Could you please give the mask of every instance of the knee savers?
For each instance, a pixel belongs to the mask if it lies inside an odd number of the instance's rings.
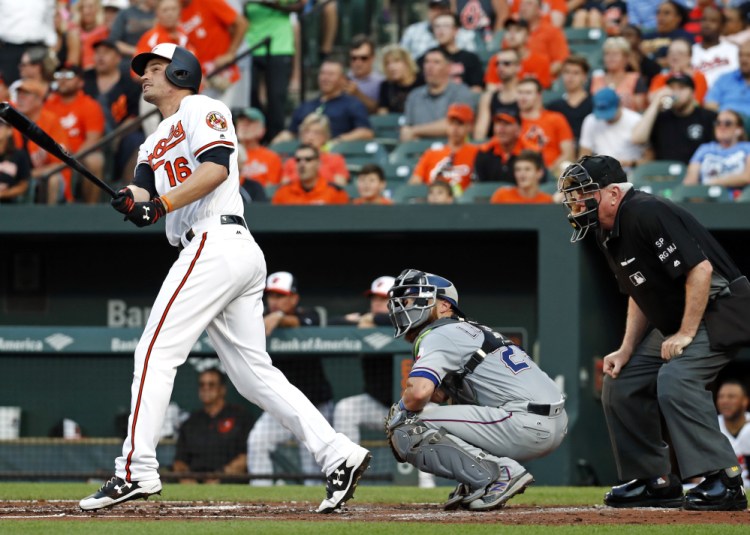
[[[420,470],[457,481],[466,484],[473,490],[485,487],[497,479],[500,473],[497,464],[484,459],[484,454],[475,456],[468,452],[443,429],[438,431],[428,428],[418,420],[414,420],[394,429],[390,440],[393,448],[400,460],[413,465]]]

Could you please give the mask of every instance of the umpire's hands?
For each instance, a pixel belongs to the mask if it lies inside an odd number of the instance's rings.
[[[603,362],[603,373],[609,376],[613,379],[617,378],[621,370],[630,359],[633,353],[624,350],[621,348],[616,351],[611,353],[604,357]]]

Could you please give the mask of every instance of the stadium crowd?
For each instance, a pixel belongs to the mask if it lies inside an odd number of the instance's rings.
[[[138,146],[154,128],[155,109],[141,99],[139,79],[129,68],[130,57],[163,42],[174,42],[195,52],[204,70],[201,92],[222,100],[231,108],[240,140],[241,187],[245,201],[293,204],[426,202],[429,184],[447,182],[453,202],[555,202],[553,179],[568,163],[586,154],[609,154],[622,161],[636,185],[679,200],[701,198],[728,201],[750,197],[750,145],[745,141],[750,127],[750,3],[739,0],[593,0],[416,0],[410,12],[423,16],[390,39],[360,34],[343,43],[337,32],[343,9],[331,0],[27,0],[22,3],[0,0],[4,16],[0,23],[0,100],[7,100],[51,134],[93,172],[117,188],[130,179]],[[4,124],[0,128],[0,202],[102,203],[101,191]],[[302,64],[300,28],[313,10],[320,24],[316,65]],[[363,193],[357,182],[364,165],[379,185],[376,194]],[[317,88],[299,100],[301,77],[317,71]],[[270,44],[243,53],[270,36]],[[385,11],[396,8],[385,0],[377,5]],[[542,161],[541,173],[526,170]]]

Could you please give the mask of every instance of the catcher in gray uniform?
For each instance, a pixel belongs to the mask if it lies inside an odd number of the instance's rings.
[[[414,363],[401,400],[392,406],[386,424],[386,433],[395,456],[399,462],[408,462],[420,470],[457,481],[458,485],[444,505],[446,511],[463,507],[473,511],[496,510],[535,481],[519,462],[544,456],[558,447],[566,434],[568,418],[564,408],[564,397],[556,385],[521,348],[488,327],[467,319],[458,307],[458,292],[450,281],[440,276],[408,268],[399,275],[389,293],[389,313],[397,337],[404,335],[413,345]]]

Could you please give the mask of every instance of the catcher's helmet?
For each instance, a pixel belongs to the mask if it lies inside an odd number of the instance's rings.
[[[569,209],[568,219],[574,231],[570,242],[575,242],[584,238],[590,228],[596,228],[599,224],[598,214],[599,200],[596,193],[611,184],[627,182],[627,177],[618,160],[606,155],[597,155],[593,156],[584,156],[575,163],[568,166],[558,180],[558,189],[564,196],[563,204]]]
[[[198,60],[191,52],[184,48],[171,43],[162,43],[156,45],[151,51],[139,54],[132,59],[131,68],[138,76],[143,76],[148,61],[155,58],[162,58],[170,61],[165,72],[167,79],[174,85],[181,88],[187,88],[198,94],[202,78],[201,66]]]
[[[395,337],[399,337],[410,330],[426,323],[429,319],[431,310],[436,304],[438,298],[449,302],[456,313],[463,316],[458,307],[458,294],[454,285],[448,280],[440,276],[412,269],[405,269],[396,279],[388,294],[389,298],[388,305],[390,319],[395,329]]]

